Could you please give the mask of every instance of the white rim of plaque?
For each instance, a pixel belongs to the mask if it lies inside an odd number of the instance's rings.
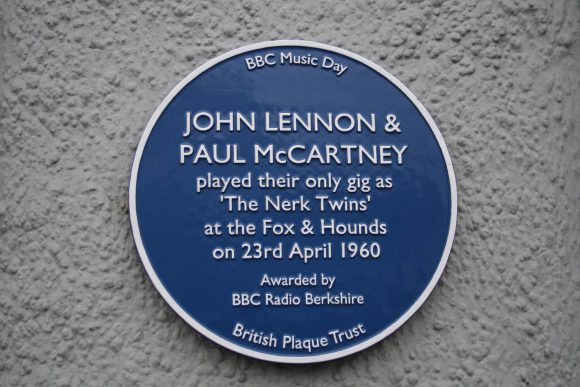
[[[444,139],[432,118],[426,109],[412,92],[396,78],[378,65],[363,57],[344,49],[325,44],[310,41],[294,40],[277,40],[248,45],[239,48],[221,55],[207,62],[196,69],[176,85],[156,109],[149,121],[140,140],[133,162],[129,190],[130,217],[133,235],[140,257],[148,275],[159,293],[178,315],[197,331],[213,341],[235,352],[262,360],[284,363],[313,363],[327,361],[347,356],[365,349],[384,339],[396,330],[410,318],[421,306],[425,302],[437,283],[446,265],[451,249],[455,233],[457,213],[457,193],[455,176],[450,157]],[[188,314],[173,298],[161,282],[151,264],[141,238],[136,209],[136,183],[142,154],[151,132],[160,116],[167,106],[182,89],[198,76],[218,63],[243,53],[260,49],[284,46],[293,46],[314,48],[325,50],[346,56],[367,66],[380,74],[400,89],[415,105],[429,125],[438,143],[445,160],[449,180],[451,195],[451,217],[447,241],[439,264],[430,282],[415,303],[400,317],[393,323],[379,333],[361,343],[344,349],[321,355],[287,356],[269,354],[246,348],[221,337],[205,327]]]

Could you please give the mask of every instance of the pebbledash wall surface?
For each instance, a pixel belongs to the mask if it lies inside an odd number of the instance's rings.
[[[0,385],[45,385],[340,386],[576,386],[580,385],[580,49],[579,44],[580,4],[576,1],[363,1],[337,2],[251,1],[162,4],[154,1],[14,2],[3,0],[0,9]],[[393,335],[363,352],[339,360],[307,366],[278,365],[241,356],[212,343],[194,331],[165,304],[146,275],[132,239],[128,211],[128,186],[133,156],[144,126],[165,95],[193,69],[218,55],[247,44],[274,39],[314,40],[347,49],[374,61],[405,83],[429,110],[446,140],[456,172],[459,208],[455,243],[442,279],[423,307]]]

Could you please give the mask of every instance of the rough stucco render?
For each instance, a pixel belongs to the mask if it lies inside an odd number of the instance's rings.
[[[245,1],[163,5],[155,1],[17,2],[2,0],[0,10],[0,385],[121,385],[390,386],[580,386],[580,49],[579,44],[580,4],[577,0],[353,1],[345,2]],[[459,200],[458,228],[453,250],[441,281],[420,311],[390,338],[359,354],[328,363],[306,366],[285,366],[256,361],[225,350],[197,334],[164,303],[145,274],[133,244],[128,217],[128,182],[134,151],[147,120],[164,96],[188,73],[211,58],[242,45],[273,39],[306,39],[332,44],[355,52],[380,64],[407,85],[429,109],[447,141],[457,176]]]

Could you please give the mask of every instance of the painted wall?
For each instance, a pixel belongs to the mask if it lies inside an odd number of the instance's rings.
[[[580,49],[579,44],[580,4],[577,0],[353,1],[244,1],[162,5],[155,1],[41,2],[0,0],[0,382],[2,386],[47,384],[51,385],[308,386],[432,386],[580,386]],[[312,366],[283,366],[252,360],[220,348],[190,329],[162,300],[143,271],[131,237],[128,213],[128,181],[135,148],[148,118],[167,93],[194,68],[217,55],[246,44],[273,39],[307,39],[340,46],[373,60],[404,82],[428,108],[446,139],[454,164],[459,190],[458,229],[454,247],[440,284],[420,311],[392,336],[368,350],[345,359]]]

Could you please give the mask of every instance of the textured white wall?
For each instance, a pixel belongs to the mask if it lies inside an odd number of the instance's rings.
[[[529,386],[580,386],[580,53],[579,44],[580,4],[577,0],[345,1],[241,1],[162,5],[155,1],[44,2],[0,0],[0,385],[145,385],[356,386],[410,385]],[[394,335],[368,350],[345,359],[312,366],[283,366],[252,360],[220,348],[190,329],[161,299],[144,273],[131,238],[128,214],[128,181],[134,151],[148,118],[167,93],[194,68],[217,55],[246,44],[273,39],[307,39],[340,46],[374,60],[404,82],[428,108],[445,136],[456,170],[459,194],[458,230],[452,254],[439,286],[419,312]]]

